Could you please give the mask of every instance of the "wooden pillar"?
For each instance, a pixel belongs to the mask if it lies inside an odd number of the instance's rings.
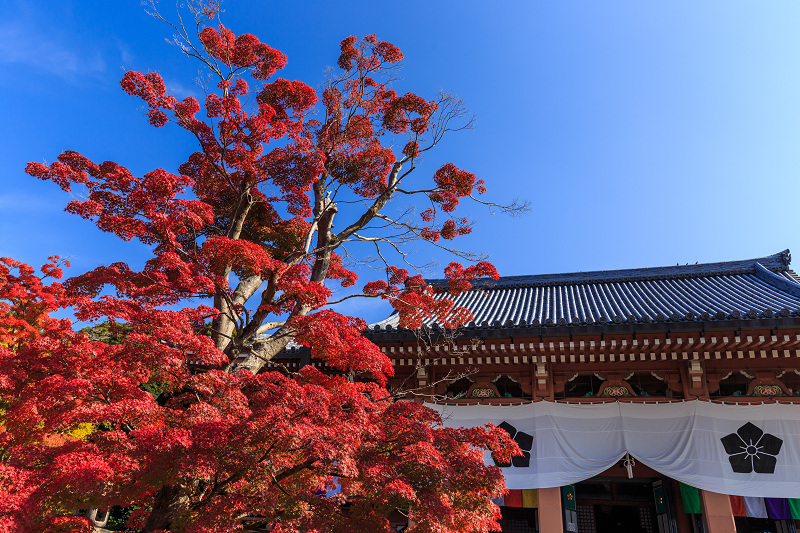
[[[672,500],[674,503],[673,507],[674,507],[675,520],[678,533],[693,533],[692,516],[686,512],[683,504],[683,500],[678,482],[673,480],[670,484],[672,488]]]
[[[736,528],[729,496],[704,490],[699,490],[700,494],[706,533],[736,533]]]
[[[542,488],[538,489],[539,533],[564,533],[562,516],[564,512],[561,501],[561,487],[554,487],[552,488]]]

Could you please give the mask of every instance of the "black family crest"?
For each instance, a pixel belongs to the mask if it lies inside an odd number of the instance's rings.
[[[773,435],[766,433],[752,423],[748,422],[740,427],[737,431],[720,439],[726,451],[729,455],[729,460],[734,473],[749,473],[754,472],[764,474],[774,474],[778,454],[781,449],[783,440]]]
[[[534,437],[528,433],[517,431],[515,427],[505,421],[500,424],[497,427],[506,431],[509,435],[523,451],[523,455],[512,457],[510,463],[500,462],[494,459],[495,465],[501,468],[504,468],[512,466],[517,467],[528,467],[530,464],[531,453]]]

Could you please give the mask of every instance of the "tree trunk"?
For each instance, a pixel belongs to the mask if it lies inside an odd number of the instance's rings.
[[[256,374],[287,345],[294,337],[296,331],[284,325],[266,341],[257,343],[250,351],[242,362],[238,365],[237,369],[246,369],[255,374]]]
[[[182,493],[181,487],[174,485],[164,485],[159,492],[153,505],[153,508],[143,529],[143,533],[148,533],[152,531],[161,530],[171,531],[172,524],[179,512],[188,502],[188,497]]]
[[[226,351],[232,342],[232,338],[236,324],[231,318],[231,311],[227,301],[219,293],[214,298],[214,307],[221,312],[213,322],[212,339],[214,340],[216,347],[222,351]],[[234,305],[244,305],[253,295],[258,289],[263,281],[260,275],[252,275],[240,281],[232,295],[232,300]]]

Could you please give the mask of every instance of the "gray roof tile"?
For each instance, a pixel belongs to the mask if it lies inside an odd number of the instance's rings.
[[[622,323],[709,320],[737,317],[761,318],[773,316],[800,316],[800,277],[789,269],[791,257],[789,249],[771,256],[747,260],[678,266],[558,274],[502,277],[498,280],[483,280],[473,283],[473,289],[454,298],[455,305],[465,307],[473,313],[474,321],[469,325],[488,327],[554,326],[566,324]],[[376,331],[398,328],[398,315],[394,315],[369,327]],[[444,286],[445,280],[427,280],[434,286]]]

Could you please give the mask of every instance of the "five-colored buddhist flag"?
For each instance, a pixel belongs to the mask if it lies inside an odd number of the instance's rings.
[[[768,518],[767,511],[764,498],[758,497],[744,497],[745,508],[747,517],[756,518]]]
[[[800,499],[791,498],[787,499],[790,509],[792,518],[796,520],[800,520]]]
[[[698,489],[680,482],[680,490],[685,512],[691,514],[701,514],[701,504]]]
[[[522,490],[509,490],[508,494],[505,495],[504,504],[507,507],[523,507],[523,501]]]
[[[734,517],[747,517],[743,496],[729,495],[730,500],[732,509],[732,513]]]
[[[792,515],[788,500],[784,498],[765,498],[765,504],[769,518],[777,520],[791,519]]]
[[[538,508],[538,489],[522,489],[522,508]]]

